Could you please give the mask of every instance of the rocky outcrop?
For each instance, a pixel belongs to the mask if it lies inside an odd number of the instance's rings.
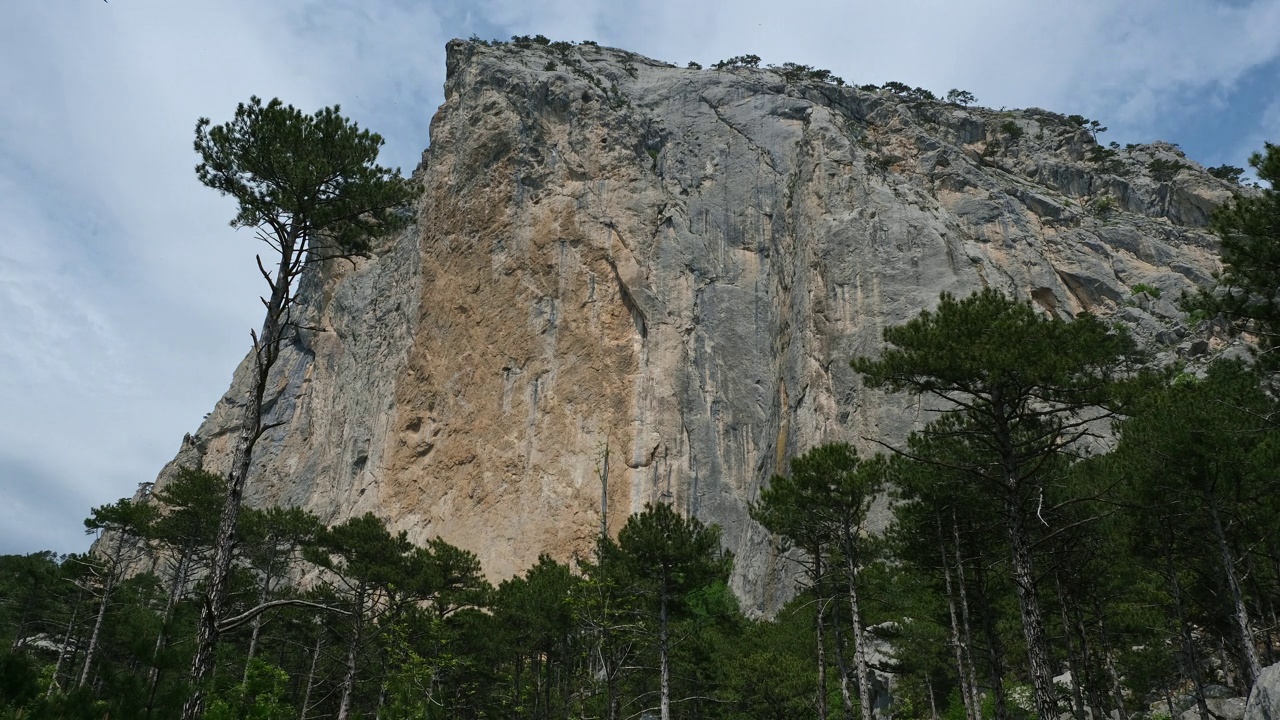
[[[495,579],[523,571],[544,551],[562,560],[588,552],[600,522],[602,451],[609,447],[608,522],[612,532],[646,502],[664,501],[723,528],[724,541],[738,556],[732,584],[748,609],[765,612],[785,600],[787,567],[746,512],[764,481],[816,442],[845,440],[872,451],[868,438],[900,439],[927,415],[921,404],[862,389],[847,359],[881,349],[881,330],[935,304],[940,291],[962,295],[989,285],[1029,298],[1047,313],[1065,316],[1087,311],[1119,318],[1165,357],[1214,351],[1215,344],[1191,338],[1173,302],[1216,270],[1215,241],[1202,229],[1208,214],[1232,189],[1163,144],[1101,153],[1087,131],[1056,114],[1037,110],[994,112],[805,80],[789,81],[773,70],[685,70],[622,51],[592,46],[525,47],[450,42],[446,99],[433,121],[431,143],[417,172],[424,185],[417,226],[360,261],[319,268],[305,280],[306,329],[293,339],[276,369],[268,419],[283,422],[258,444],[248,502],[301,505],[334,522],[371,509],[418,541],[436,535],[475,552]],[[225,470],[247,375],[244,366],[194,439],[206,469]]]

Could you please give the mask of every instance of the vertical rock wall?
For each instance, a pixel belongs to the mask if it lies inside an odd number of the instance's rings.
[[[881,330],[933,305],[942,291],[963,295],[988,285],[1031,299],[1048,314],[1114,314],[1165,357],[1192,347],[1171,298],[1207,280],[1216,266],[1214,241],[1201,227],[1230,189],[1191,163],[1167,180],[1150,176],[1151,159],[1183,160],[1172,145],[1141,146],[1102,163],[1087,159],[1096,145],[1084,130],[1047,111],[993,112],[785,78],[769,70],[685,70],[613,49],[494,46],[457,41],[448,46],[446,101],[433,120],[431,144],[417,173],[426,185],[415,227],[361,262],[323,267],[306,279],[308,325],[280,360],[270,419],[286,421],[259,444],[249,502],[299,504],[334,522],[371,509],[418,541],[436,535],[476,553],[495,580],[520,572],[545,552],[561,560],[589,553],[600,522],[600,457],[609,446],[609,524],[613,533],[646,502],[665,501],[724,529],[724,542],[738,555],[733,585],[747,609],[766,613],[786,599],[788,568],[746,513],[762,484],[792,456],[817,443],[843,439],[872,452],[871,438],[899,440],[923,418],[918,403],[862,390],[847,359],[879,351]],[[224,470],[247,375],[243,368],[193,441],[207,469]],[[1162,290],[1160,299],[1133,292],[1139,283]]]

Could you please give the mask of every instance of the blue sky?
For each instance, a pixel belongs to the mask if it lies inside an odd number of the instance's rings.
[[[1013,0],[842,2],[505,0],[435,2],[400,0],[226,0],[216,3],[176,3],[169,0],[10,0],[0,30],[0,342],[0,553],[85,549],[81,523],[91,506],[114,501],[153,477],[223,392],[260,318],[254,240],[228,227],[233,205],[196,183],[191,142],[197,117],[225,120],[248,96],[279,97],[308,111],[330,103],[387,138],[382,162],[411,170],[429,142],[429,120],[442,99],[444,44],[449,38],[542,33],[554,39],[592,40],[682,64],[754,52],[773,64],[791,61],[824,67],[857,84],[897,80],[935,90],[967,89],[990,107],[1038,107],[1095,118],[1110,128],[1106,141],[1176,141],[1196,162],[1241,165],[1265,140],[1280,141],[1280,0],[1077,0],[1069,4]]]

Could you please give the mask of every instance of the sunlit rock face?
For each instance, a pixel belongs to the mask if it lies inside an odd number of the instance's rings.
[[[789,458],[820,442],[845,440],[870,453],[876,440],[899,441],[928,414],[917,401],[864,390],[847,362],[853,356],[880,352],[882,330],[936,304],[940,292],[964,295],[989,285],[1030,300],[1046,313],[1064,317],[1087,311],[1120,318],[1164,358],[1207,350],[1190,336],[1173,302],[1216,270],[1215,242],[1203,226],[1231,189],[1165,144],[1139,146],[1103,159],[1087,130],[1045,111],[997,112],[783,77],[769,69],[691,70],[596,46],[518,48],[456,41],[449,44],[446,94],[417,174],[424,186],[415,226],[364,260],[318,267],[304,280],[305,320],[275,369],[267,420],[282,423],[259,442],[247,494],[249,503],[300,505],[333,523],[371,510],[419,542],[437,535],[478,555],[492,580],[522,572],[543,552],[563,561],[589,554],[601,521],[602,453],[609,447],[607,521],[612,533],[647,502],[667,502],[722,529],[724,542],[737,556],[732,585],[749,611],[767,614],[789,596],[792,568],[748,516],[748,504]],[[243,364],[226,395],[175,461],[225,471],[249,374]]]

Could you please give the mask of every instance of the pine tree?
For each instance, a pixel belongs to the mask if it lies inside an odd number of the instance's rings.
[[[1214,291],[1204,293],[1189,302],[1192,308],[1204,312],[1225,314],[1239,329],[1255,333],[1264,352],[1263,358],[1268,367],[1277,367],[1280,361],[1272,357],[1280,332],[1280,186],[1280,146],[1265,142],[1264,152],[1253,154],[1249,161],[1260,179],[1270,186],[1256,192],[1238,193],[1233,200],[1215,212],[1211,228],[1222,238],[1221,249],[1224,268]]]
[[[238,211],[231,226],[252,228],[278,254],[265,264],[259,256],[257,265],[271,292],[263,301],[267,311],[260,333],[253,334],[253,380],[236,442],[220,517],[214,557],[200,619],[192,668],[192,694],[183,711],[183,720],[195,720],[203,713],[203,683],[212,670],[233,559],[233,547],[243,494],[255,443],[272,424],[263,422],[263,411],[269,374],[280,353],[281,343],[295,323],[296,281],[307,264],[368,253],[372,241],[403,228],[410,219],[400,211],[412,197],[414,187],[395,171],[375,164],[383,138],[348,121],[335,105],[309,116],[275,98],[265,105],[256,96],[238,106],[233,121],[214,127],[209,119],[201,117],[196,126],[195,149],[202,159],[195,172],[202,183],[238,201]],[[266,268],[274,261],[274,274]]]
[[[659,655],[659,708],[661,720],[671,720],[671,626],[673,619],[687,612],[692,594],[712,584],[727,581],[732,562],[731,556],[721,549],[719,527],[706,526],[696,519],[682,517],[667,504],[647,504],[642,512],[632,516],[620,532],[617,545],[618,559],[633,581],[632,590],[642,598],[649,617],[657,621],[657,647]]]
[[[860,357],[850,363],[868,385],[940,399],[942,416],[924,429],[924,437],[957,442],[965,454],[951,453],[951,460],[933,459],[930,454],[904,450],[917,460],[948,466],[981,486],[1002,509],[1038,713],[1044,718],[1056,717],[1057,705],[1049,644],[1033,555],[1034,523],[1041,524],[1046,476],[1091,433],[1094,426],[1115,411],[1117,379],[1140,358],[1130,336],[1084,313],[1071,322],[1046,318],[1026,303],[1013,300],[990,288],[959,301],[944,292],[935,311],[925,311],[908,323],[883,331],[889,345],[879,359]]]

